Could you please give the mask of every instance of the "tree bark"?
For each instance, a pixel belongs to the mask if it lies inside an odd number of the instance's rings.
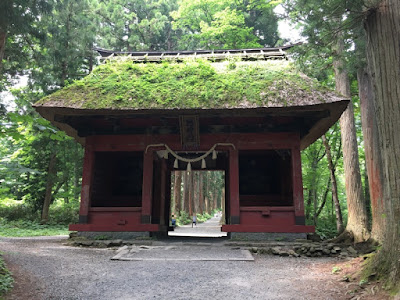
[[[330,189],[331,191],[331,178],[329,177],[327,182],[327,186],[324,193],[323,199],[321,204],[316,212],[316,218],[318,218],[326,204],[327,199],[329,191]]]
[[[342,214],[339,201],[337,187],[337,183],[335,173],[335,169],[332,158],[330,146],[329,145],[325,135],[322,135],[322,140],[326,150],[327,159],[330,172],[330,177],[332,192],[332,198],[334,203],[336,216],[336,222],[338,235],[342,233],[344,229]]]
[[[48,173],[46,187],[45,197],[43,205],[42,213],[41,218],[41,223],[44,224],[48,221],[49,211],[49,207],[51,202],[53,185],[54,185],[54,181],[56,174],[56,151],[54,150],[50,157],[48,168]]]
[[[370,236],[368,229],[368,219],[363,191],[362,187],[356,133],[353,105],[351,101],[340,119],[341,134],[343,149],[343,161],[345,176],[345,183],[347,200],[348,214],[348,219],[345,233],[350,235],[356,242],[362,242],[368,240]],[[342,58],[344,50],[344,43],[342,35],[338,34],[336,49],[336,56],[333,63],[335,72],[336,91],[351,100],[350,86],[349,77]]]
[[[199,186],[199,171],[194,171],[193,174],[193,205],[195,214],[200,212],[199,205],[199,190],[198,192]]]
[[[383,216],[385,212],[383,198],[382,199],[383,185],[383,169],[379,146],[377,122],[374,107],[374,101],[375,97],[369,75],[366,69],[359,69],[357,74],[359,89],[359,94],[361,106],[361,116],[364,142],[366,166],[368,177],[370,199],[371,203],[372,223],[372,228],[371,237],[376,241],[382,241],[384,230],[384,220]]]
[[[204,212],[204,185],[203,187],[204,182],[203,178],[204,176],[204,172],[200,172],[199,177],[199,209],[200,209],[199,213],[203,214]]]
[[[7,37],[7,33],[4,31],[0,30],[0,74],[2,74],[3,63],[2,62],[4,57],[6,42]]]
[[[189,216],[192,216],[194,212],[194,188],[193,190],[194,184],[193,171],[189,171],[191,172],[187,172],[188,176],[188,192],[189,198],[188,200]]]
[[[189,213],[189,202],[190,204],[189,197],[189,179],[188,172],[184,171],[183,173],[184,179],[184,188],[183,186],[184,192],[183,190],[184,196],[184,208],[183,210],[188,213]]]
[[[385,210],[385,223],[382,247],[376,256],[376,265],[378,273],[387,278],[392,285],[399,285],[400,279],[400,155],[400,76],[399,68],[400,64],[400,2],[396,0],[384,0],[378,2],[377,7],[371,8],[364,23],[367,37],[367,56],[369,69],[375,90],[374,110],[378,129],[378,138],[383,168],[383,188],[382,193]]]
[[[207,213],[210,213],[210,198],[209,194],[210,178],[210,174],[212,174],[208,171],[206,171],[205,191],[204,193],[205,195],[205,199],[204,197],[205,203],[205,209]]]
[[[174,182],[174,197],[175,205],[173,209],[173,213],[177,216],[180,212],[181,202],[181,194],[182,172],[180,171],[175,171],[174,174],[175,175]]]

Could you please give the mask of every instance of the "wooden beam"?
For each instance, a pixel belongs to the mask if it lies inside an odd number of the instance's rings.
[[[143,168],[143,176],[142,199],[142,207],[141,224],[151,224],[152,207],[153,189],[153,149],[148,149],[148,151],[144,153]]]
[[[239,168],[238,149],[229,149],[229,195],[228,204],[230,207],[229,211],[230,213],[230,224],[240,224],[240,213],[239,190]]]
[[[92,232],[124,232],[128,231],[135,232],[155,232],[159,231],[159,224],[128,224],[124,225],[112,224],[69,224],[69,231],[78,231],[83,232],[87,231]]]
[[[293,189],[293,199],[295,211],[296,225],[305,225],[304,210],[303,188],[302,179],[301,158],[299,145],[292,148],[292,167]]]
[[[95,159],[95,155],[93,149],[91,145],[86,145],[85,149],[84,160],[82,180],[81,199],[80,203],[79,222],[82,223],[88,223],[88,214],[90,205],[91,195],[91,188],[93,180],[93,174]]]

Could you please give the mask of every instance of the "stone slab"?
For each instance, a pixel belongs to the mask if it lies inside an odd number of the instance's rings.
[[[254,241],[294,241],[298,239],[307,239],[307,234],[305,233],[265,233],[261,232],[259,233],[231,232],[231,240]]]
[[[128,261],[255,261],[252,255],[248,250],[226,247],[211,247],[195,245],[190,246],[186,245],[182,246],[171,245],[165,246],[139,246],[134,245],[130,246],[126,246],[122,247],[116,251],[117,254],[111,258],[111,260]]]

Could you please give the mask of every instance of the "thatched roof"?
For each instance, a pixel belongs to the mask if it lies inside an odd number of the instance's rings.
[[[311,130],[312,135],[304,138],[303,149],[326,131],[340,116],[348,102],[345,98],[322,86],[316,81],[297,71],[295,67],[287,60],[247,61],[229,56],[222,61],[189,57],[179,62],[170,59],[158,61],[158,63],[140,62],[130,56],[120,56],[108,60],[93,70],[90,75],[40,100],[34,106],[39,113],[72,136],[78,138],[70,127],[54,119],[54,115],[88,115],[177,114],[211,112],[226,111],[236,112],[253,110],[283,112],[305,110],[309,111],[328,110],[329,114],[320,128]]]
[[[328,89],[320,86],[317,81],[313,80],[298,72],[291,63],[281,60],[273,61],[240,62],[228,61],[213,63],[203,60],[187,61],[180,63],[173,62],[157,64],[151,63],[135,63],[128,59],[116,59],[96,68],[90,75],[79,81],[44,98],[35,104],[35,107],[57,107],[98,110],[102,109],[135,111],[140,110],[169,109],[215,109],[287,107],[311,105],[336,102],[344,99]]]

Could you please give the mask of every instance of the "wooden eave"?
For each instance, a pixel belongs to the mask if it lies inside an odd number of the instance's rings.
[[[128,119],[153,118],[157,119],[178,117],[180,115],[197,115],[201,118],[211,118],[238,117],[245,118],[256,117],[265,118],[290,117],[295,118],[297,129],[300,133],[301,141],[301,150],[307,147],[327,131],[339,118],[348,105],[349,100],[336,101],[338,102],[301,106],[264,108],[206,109],[174,109],[166,110],[156,109],[152,110],[148,109],[144,110],[118,110],[102,109],[98,110],[88,109],[80,109],[56,107],[44,107],[39,106],[35,108],[43,117],[47,119],[55,126],[77,140],[81,144],[85,144],[85,136],[93,134],[137,134],[141,131],[120,131],[110,132],[87,128],[91,126],[90,119],[110,119],[117,120]],[[151,133],[152,127],[165,127],[166,125],[161,126],[148,124],[145,133]],[[259,124],[259,130],[269,131],[269,127],[265,124]],[[222,126],[225,124],[214,124],[217,126]]]

